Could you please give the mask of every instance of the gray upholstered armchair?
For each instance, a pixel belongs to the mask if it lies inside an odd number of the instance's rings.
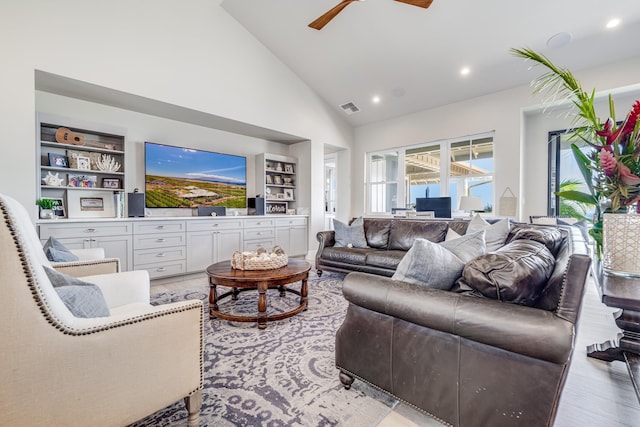
[[[189,412],[189,426],[197,426],[202,394],[203,310],[201,301],[191,301],[155,306],[149,305],[149,278],[146,271],[138,271],[82,277],[85,281],[96,284],[101,290],[109,312],[109,316],[88,318],[75,317],[56,292],[44,268],[52,266],[44,255],[39,239],[25,209],[13,199],[0,194],[0,277],[3,303],[0,313],[0,425],[25,426],[121,426],[135,421],[184,398]]]

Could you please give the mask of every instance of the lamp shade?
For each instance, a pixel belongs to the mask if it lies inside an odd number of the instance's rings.
[[[460,200],[459,209],[463,211],[480,211],[484,210],[484,206],[482,198],[477,196],[461,196]]]

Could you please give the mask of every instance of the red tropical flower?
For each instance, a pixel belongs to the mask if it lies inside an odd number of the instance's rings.
[[[606,150],[606,147],[603,147],[599,154],[599,161],[602,168],[605,173],[605,175],[610,177],[614,175],[617,162],[613,154],[608,150]]]

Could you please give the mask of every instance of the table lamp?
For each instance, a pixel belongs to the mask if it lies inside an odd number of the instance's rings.
[[[474,211],[483,211],[484,207],[482,198],[477,196],[461,196],[459,206],[459,210],[465,211],[469,211],[472,218]]]

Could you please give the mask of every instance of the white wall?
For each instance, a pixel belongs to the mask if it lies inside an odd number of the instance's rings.
[[[352,187],[351,216],[362,215],[365,211],[363,191],[365,156],[368,152],[462,136],[494,130],[495,170],[495,195],[494,206],[497,206],[498,198],[508,186],[519,196],[518,216],[522,219],[541,211],[546,212],[547,182],[547,132],[566,128],[571,119],[561,121],[557,118],[534,111],[544,99],[531,95],[531,88],[527,85],[437,108],[357,128],[355,132],[355,146],[352,152],[352,169],[351,173]],[[640,57],[627,61],[596,69],[573,71],[587,92],[595,88],[603,92],[640,83]],[[618,108],[618,119],[622,119],[631,103],[628,97]],[[602,110],[602,117],[607,118],[607,110]],[[537,75],[532,70],[532,79]]]
[[[34,71],[38,70],[230,119],[306,138],[312,141],[348,148],[353,144],[352,128],[331,110],[310,88],[222,9],[217,1],[197,0],[182,2],[171,0],[116,0],[105,2],[29,0],[4,2],[0,16],[0,55],[3,65],[0,83],[0,115],[3,125],[2,152],[8,161],[0,171],[0,192],[12,195],[30,209],[35,218],[36,177],[35,168],[35,114]],[[323,157],[310,159],[322,170]],[[194,139],[204,135],[196,131]],[[161,135],[150,135],[158,141]]]

